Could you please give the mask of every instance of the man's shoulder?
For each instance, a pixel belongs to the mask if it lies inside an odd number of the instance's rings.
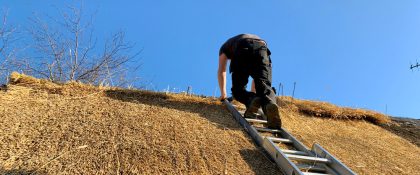
[[[228,39],[222,46],[220,49],[219,54],[225,53],[228,57],[231,57],[232,55],[233,46],[242,39],[262,39],[258,36],[253,34],[240,34],[238,35],[237,35]]]
[[[250,34],[244,33],[246,34],[240,34],[231,38],[231,39],[235,38],[236,39],[261,39],[260,37],[254,34]]]
[[[248,38],[257,39],[261,39],[258,35],[252,34],[242,34],[243,36],[243,38]]]
[[[225,43],[229,43],[237,41],[243,39],[261,39],[260,37],[254,34],[241,34],[237,35],[228,39]]]

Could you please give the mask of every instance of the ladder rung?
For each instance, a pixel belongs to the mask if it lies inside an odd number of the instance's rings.
[[[282,169],[292,170],[293,173],[297,173],[303,175],[328,175],[328,173],[337,174],[355,175],[356,174],[334,157],[323,148],[317,144],[313,144],[312,150],[308,150],[300,141],[295,138],[284,128],[276,129],[271,129],[264,127],[252,126],[256,123],[262,123],[260,124],[269,123],[266,120],[267,116],[264,115],[260,108],[258,112],[264,119],[257,117],[243,118],[244,111],[238,112],[238,106],[231,104],[229,101],[225,100],[223,102],[238,122],[250,135],[257,144],[258,145],[263,147],[271,157],[275,160],[277,165]],[[293,145],[295,150],[281,150],[279,143],[283,143]],[[277,136],[263,136],[269,133],[261,133],[263,132],[276,133]],[[314,155],[326,155],[322,157],[315,157]],[[284,138],[277,138],[275,138],[280,136]]]
[[[315,157],[309,156],[305,156],[289,154],[286,154],[286,156],[290,159],[294,160],[310,162],[314,162],[329,163],[330,161],[328,159],[324,158]]]
[[[267,132],[276,133],[280,133],[281,131],[282,130],[272,129],[259,127],[255,127],[256,130],[258,131]]]
[[[243,116],[244,116],[245,111],[237,111]],[[262,114],[256,113],[254,113],[255,116],[260,117],[261,115]]]
[[[305,175],[330,175],[332,174],[319,173],[305,172],[302,173]]]
[[[305,164],[298,164],[297,167],[301,170],[302,170],[309,171],[307,170],[313,171],[317,171],[324,172],[327,170],[324,167],[320,166]]]
[[[290,150],[282,149],[281,151],[286,154],[303,155],[306,156],[308,155],[308,153],[301,151],[294,150]]]
[[[272,137],[268,137],[266,138],[276,143],[293,143],[293,141],[289,140],[291,139],[279,138]]]
[[[266,120],[262,120],[256,119],[245,118],[248,122],[253,123],[258,123],[265,124],[268,122]]]

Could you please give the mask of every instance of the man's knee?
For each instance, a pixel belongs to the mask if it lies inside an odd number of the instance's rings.
[[[240,96],[246,94],[246,92],[247,92],[245,88],[241,87],[232,87],[231,91],[232,89],[232,94],[235,98],[235,96]]]
[[[234,98],[235,99],[240,102],[244,104],[247,104],[249,100],[256,96],[256,95],[254,92],[250,92],[248,91],[244,88],[240,88],[236,89],[232,88],[232,95]]]

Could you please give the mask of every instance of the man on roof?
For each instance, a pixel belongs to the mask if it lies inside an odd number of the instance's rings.
[[[275,92],[271,86],[272,78],[271,54],[266,42],[256,35],[250,34],[240,34],[229,39],[224,43],[220,49],[219,54],[218,79],[221,94],[220,99],[223,100],[227,98],[226,87],[226,69],[228,60],[230,60],[230,64],[229,68],[232,78],[232,88],[231,88],[234,99],[244,104],[247,108],[244,114],[244,117],[249,118],[253,118],[254,114],[257,113],[259,108],[262,107],[264,113],[267,117],[268,127],[272,129],[281,129],[281,120],[279,110],[276,101]],[[253,82],[252,87],[255,87],[255,91],[250,92],[246,90],[249,76],[253,77]]]

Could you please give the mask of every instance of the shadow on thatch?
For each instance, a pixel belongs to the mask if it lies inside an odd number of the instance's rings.
[[[420,119],[401,118],[397,117],[393,117],[392,119],[391,117],[392,122],[385,124],[381,124],[380,126],[385,129],[403,138],[420,147]]]
[[[197,113],[202,117],[218,125],[216,126],[222,129],[227,128],[231,130],[244,130],[231,116],[225,116],[228,112],[224,105],[223,105],[215,99],[203,98],[169,94],[136,90],[118,89],[116,90],[109,90],[105,91],[106,96],[126,102],[130,102],[151,105],[179,110],[193,113]],[[263,161],[266,157],[263,152],[257,149],[240,149],[240,154],[245,161],[255,174],[277,174],[279,171],[271,160]],[[271,162],[273,164],[267,164],[267,162]]]
[[[247,163],[251,168],[255,174],[256,175],[270,174],[274,174],[278,172],[271,172],[261,171],[261,169],[267,169],[263,167],[267,167],[268,166],[273,167],[277,167],[273,161],[269,159],[266,155],[264,155],[264,152],[257,149],[244,149],[239,151],[241,156]],[[260,159],[255,159],[255,157],[260,157],[258,156],[265,156],[268,160],[263,162],[259,160],[262,160]],[[267,161],[268,162],[272,163],[272,165],[267,165]],[[281,170],[277,169],[275,170],[279,171]]]
[[[44,171],[36,170],[18,169],[6,170],[2,168],[0,168],[0,174],[5,175],[31,175],[29,174],[38,175],[45,175],[48,174]]]
[[[242,128],[231,118],[229,118],[233,120],[226,120],[226,117],[220,117],[224,114],[226,114],[226,110],[224,106],[216,102],[216,100],[205,99],[198,97],[194,97],[161,93],[157,92],[145,91],[140,90],[120,89],[112,89],[104,91],[106,96],[115,99],[128,102],[151,105],[161,107],[174,109],[192,113],[196,113],[200,116],[208,120],[213,123],[217,124],[219,128],[237,129],[241,130]],[[221,115],[214,115],[219,114]]]

